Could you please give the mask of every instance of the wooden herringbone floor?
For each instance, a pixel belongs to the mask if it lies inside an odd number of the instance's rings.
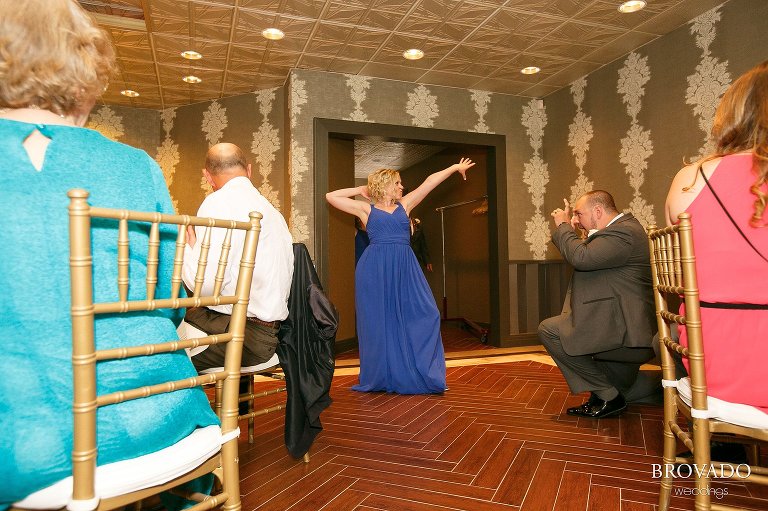
[[[428,511],[467,510],[648,511],[656,509],[658,481],[653,478],[652,464],[661,462],[661,407],[633,406],[620,418],[585,420],[564,415],[565,408],[582,403],[586,396],[571,396],[557,368],[534,361],[448,367],[448,391],[444,395],[410,396],[350,391],[357,378],[356,374],[335,376],[332,389],[333,405],[322,414],[323,431],[312,446],[310,464],[291,459],[284,448],[282,435],[283,417],[280,413],[258,419],[257,436],[252,446],[241,436],[241,473],[244,510],[275,511],[368,511],[377,510]],[[768,492],[752,485],[714,483],[729,494],[721,502],[756,510],[768,510]],[[693,497],[674,496],[673,509],[693,509]],[[681,486],[692,488],[690,480]],[[275,383],[258,384],[266,388]]]

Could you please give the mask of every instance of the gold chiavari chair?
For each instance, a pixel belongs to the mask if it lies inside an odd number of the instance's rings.
[[[702,326],[690,213],[681,213],[677,225],[658,229],[654,225],[648,228],[650,256],[659,335],[664,389],[663,464],[659,469],[661,477],[659,511],[666,511],[669,507],[676,464],[693,462],[690,475],[695,478],[695,509],[699,511],[740,509],[711,501],[711,477],[768,484],[768,470],[754,465],[733,472],[731,466],[721,464],[710,457],[710,442],[714,435],[728,435],[728,441],[739,440],[745,442],[768,441],[768,426],[761,424],[765,416],[761,411],[743,404],[725,402],[707,395]],[[676,379],[673,352],[689,360],[689,377]],[[672,324],[686,327],[689,346],[683,346],[672,339]],[[677,438],[693,453],[693,460],[676,456]],[[679,296],[684,300],[684,315],[670,309],[669,303],[676,303]],[[689,424],[688,432],[681,428],[678,422],[679,415]]]
[[[241,509],[238,460],[238,387],[246,311],[260,228],[261,215],[253,211],[248,222],[90,207],[85,190],[72,190],[67,194],[70,198],[70,255],[72,302],[74,404],[74,442],[72,454],[72,476],[56,484],[65,489],[63,502],[55,501],[49,487],[40,492],[48,491],[49,509],[66,507],[72,511],[87,511],[116,509],[178,486],[211,472],[218,482],[212,495],[186,494],[186,498],[198,501],[190,510],[203,511],[222,506],[229,511]],[[208,440],[203,453],[185,452],[182,460],[156,453],[97,467],[96,413],[98,408],[144,397],[213,383],[221,388],[221,427],[213,426],[216,437]],[[97,350],[94,337],[94,315],[130,313],[232,303],[233,309],[229,332],[192,339],[103,350]],[[135,357],[151,356],[216,343],[227,343],[225,366],[218,372],[97,396],[97,362]],[[220,295],[229,247],[223,248],[212,296],[181,297],[181,276],[187,232],[189,225],[206,227],[205,239],[209,239],[211,228],[226,228],[226,239],[230,241],[233,231],[245,231],[245,241],[235,294],[230,296]],[[91,244],[92,219],[112,219],[118,221],[118,302],[94,303]],[[147,259],[146,300],[128,299],[129,265],[129,225],[135,222],[150,226],[149,249]],[[172,295],[166,299],[155,299],[161,224],[177,226],[178,232],[171,285]],[[201,449],[200,443],[189,440],[183,451]],[[178,447],[200,431],[202,427],[171,447]],[[29,497],[14,507],[24,509]],[[206,253],[201,255],[201,266],[207,263]]]

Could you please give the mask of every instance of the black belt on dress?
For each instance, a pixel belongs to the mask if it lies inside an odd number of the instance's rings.
[[[246,317],[247,321],[248,321],[270,328],[279,329],[281,322],[278,320],[270,322],[264,321],[258,318],[254,317]]]
[[[700,301],[700,306],[704,308],[725,309],[755,310],[768,310],[768,304],[737,303],[733,303],[711,302]]]

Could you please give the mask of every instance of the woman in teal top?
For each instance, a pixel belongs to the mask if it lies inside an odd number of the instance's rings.
[[[71,339],[67,191],[77,187],[91,192],[90,203],[95,206],[174,213],[161,170],[145,152],[109,140],[96,132],[82,127],[114,64],[113,52],[106,35],[94,26],[81,8],[72,0],[27,0],[0,3],[0,178],[0,217],[3,221],[0,249],[0,477],[0,510],[71,474],[72,422]],[[190,434],[196,428],[218,423],[201,388],[164,394],[101,408],[98,413],[99,465],[154,452],[173,444]],[[97,366],[101,394],[196,375],[184,351],[158,356],[103,362]],[[176,339],[175,325],[181,318],[160,312],[97,317],[95,334],[98,349]],[[116,301],[116,222],[95,221],[92,239],[94,258],[94,300]],[[136,227],[130,237],[132,298],[143,297],[148,233]],[[171,296],[168,284],[173,262],[175,232],[164,232],[161,239],[159,275],[158,299]]]

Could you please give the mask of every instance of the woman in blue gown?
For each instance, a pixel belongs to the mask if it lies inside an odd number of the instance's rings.
[[[360,219],[366,227],[370,243],[357,264],[355,275],[355,297],[360,359],[359,383],[351,388],[360,391],[382,391],[406,394],[443,393],[446,389],[446,369],[440,329],[440,315],[429,287],[410,244],[410,227],[409,214],[435,187],[457,171],[466,179],[466,171],[475,164],[470,160],[462,158],[460,162],[429,176],[420,186],[404,196],[399,172],[389,169],[380,170],[368,176],[368,185],[329,192],[325,197],[331,205]],[[355,195],[361,195],[371,202],[354,200]]]

